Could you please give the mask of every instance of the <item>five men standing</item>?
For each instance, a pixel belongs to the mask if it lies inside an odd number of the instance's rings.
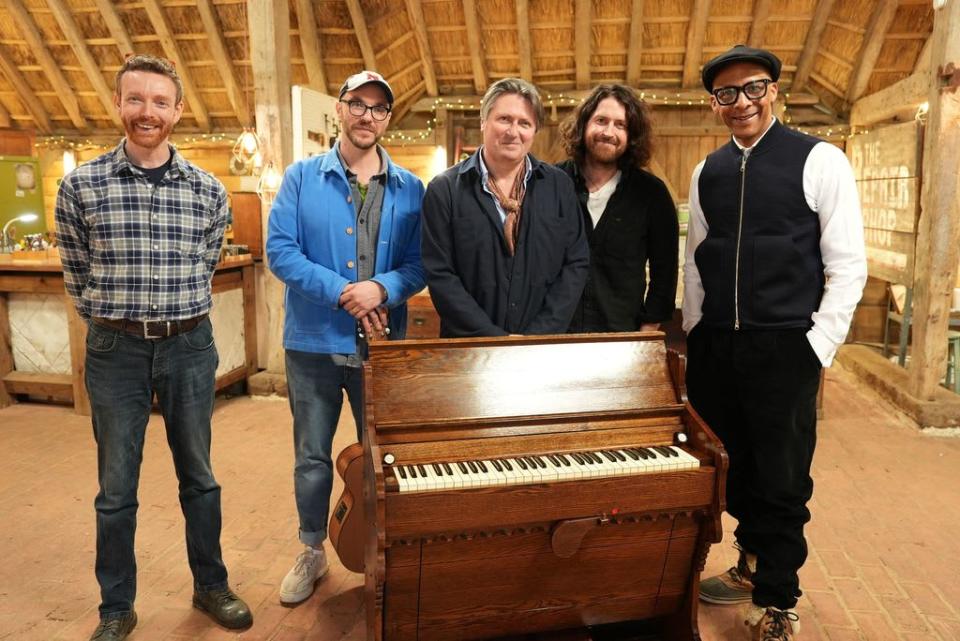
[[[210,464],[211,425],[218,358],[208,314],[212,305],[211,282],[227,223],[227,194],[221,182],[184,159],[169,143],[170,134],[183,112],[183,88],[175,68],[165,60],[144,54],[128,58],[116,75],[114,102],[127,136],[115,148],[72,172],[61,183],[54,214],[66,288],[82,318],[88,321],[85,369],[98,456],[99,493],[96,498],[96,574],[101,590],[100,621],[91,641],[121,641],[135,627],[136,565],[134,545],[138,504],[137,495],[145,432],[155,393],[163,416],[179,484],[180,503],[185,518],[187,555],[194,580],[193,604],[227,628],[247,628],[253,621],[248,606],[229,589],[220,546],[221,518],[220,490]]]
[[[363,71],[348,78],[342,86],[336,108],[340,126],[340,137],[329,152],[294,163],[288,169],[270,214],[266,251],[270,270],[286,285],[284,342],[289,401],[293,419],[295,454],[294,487],[300,523],[299,537],[305,548],[281,584],[280,601],[294,604],[309,597],[317,580],[328,570],[322,543],[327,538],[327,521],[333,480],[332,443],[346,390],[355,421],[358,441],[362,440],[362,362],[366,355],[366,342],[359,335],[382,334],[403,338],[406,324],[406,300],[424,287],[424,279],[420,256],[420,211],[424,188],[419,178],[393,163],[379,143],[389,123],[394,96],[389,84],[377,72]]]
[[[860,206],[852,170],[840,148],[783,126],[772,116],[781,64],[771,52],[738,45],[708,62],[701,73],[704,86],[711,94],[711,107],[733,134],[730,142],[708,156],[693,172],[690,190],[690,214],[684,276],[683,326],[688,335],[687,389],[691,404],[720,438],[728,453],[727,508],[739,522],[735,534],[741,559],[724,574],[702,581],[700,599],[714,603],[752,602],[749,618],[758,640],[789,641],[800,627],[794,607],[801,593],[797,573],[808,555],[802,528],[811,516],[806,505],[814,490],[810,470],[816,439],[816,396],[822,367],[829,365],[847,333],[867,276]]]
[[[675,305],[678,259],[678,223],[674,203],[664,183],[643,168],[650,162],[652,150],[652,125],[648,108],[631,88],[621,85],[598,85],[561,126],[562,141],[570,159],[559,165],[574,181],[590,246],[590,264],[589,277],[569,328],[570,332],[604,332],[656,330],[661,322],[671,320]],[[649,287],[645,277],[648,265],[650,276]]]

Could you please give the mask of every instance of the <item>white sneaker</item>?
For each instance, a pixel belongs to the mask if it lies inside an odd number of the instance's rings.
[[[279,597],[282,604],[294,604],[302,602],[310,596],[314,590],[315,583],[327,573],[329,567],[323,548],[315,548],[307,546],[305,550],[298,556],[294,566],[283,579]]]

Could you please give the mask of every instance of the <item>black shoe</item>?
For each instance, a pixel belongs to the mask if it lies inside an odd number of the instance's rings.
[[[194,592],[193,599],[193,606],[207,613],[221,625],[229,629],[242,629],[250,627],[253,622],[253,617],[246,603],[229,588],[205,592]]]
[[[121,641],[127,637],[137,624],[137,617],[136,612],[132,611],[123,616],[107,619],[101,621],[91,637],[89,641]]]

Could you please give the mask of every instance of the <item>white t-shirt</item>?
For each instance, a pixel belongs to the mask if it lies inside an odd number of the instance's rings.
[[[588,209],[593,223],[593,227],[596,228],[609,200],[615,191],[621,177],[621,171],[617,171],[617,173],[606,183],[595,192],[589,193],[588,198]]]

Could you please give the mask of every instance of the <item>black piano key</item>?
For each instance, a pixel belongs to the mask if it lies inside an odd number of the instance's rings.
[[[479,472],[479,468],[477,466],[474,461],[467,461],[467,464],[472,472],[474,473],[478,473]]]
[[[569,454],[578,464],[582,465],[586,463],[586,462],[578,453],[574,452],[573,452]]]
[[[621,462],[625,462],[626,458],[623,454],[616,450],[615,450],[610,453],[614,456]]]
[[[559,460],[556,456],[552,454],[547,454],[548,459],[554,467],[560,467],[561,465]]]
[[[442,468],[441,468],[439,464],[433,462],[432,466],[437,476],[443,476]]]
[[[635,461],[640,459],[640,458],[639,454],[632,450],[632,448],[624,448],[624,450],[623,451]],[[645,458],[647,457],[642,457]]]
[[[407,475],[403,465],[401,465],[396,467],[399,471],[401,478],[406,479],[407,479]]]
[[[666,447],[665,445],[665,448],[669,454],[671,456],[675,457],[680,458],[680,452],[675,449],[671,447]]]
[[[616,464],[617,460],[616,457],[615,457],[610,453],[606,451],[602,451],[601,454],[611,462]]]
[[[451,467],[448,463],[442,463],[442,465],[447,475],[453,475],[453,471]]]
[[[650,459],[656,459],[660,458],[660,457],[657,452],[655,452],[652,448],[646,447],[641,449],[648,453]]]
[[[477,461],[476,463],[477,465],[483,473],[487,473],[488,471],[486,466],[484,462],[482,461]]]
[[[564,466],[569,467],[571,464],[570,460],[568,459],[566,455],[562,454],[558,454],[557,456],[558,458]]]
[[[528,468],[527,464],[526,463],[523,458],[524,457],[517,457],[517,459],[516,459],[520,466],[522,470],[527,470]]]
[[[588,452],[581,452],[581,456],[585,459],[588,465],[592,465],[596,464],[596,462],[593,458],[591,454]]]
[[[503,458],[502,463],[508,471],[513,471],[513,467],[509,461]]]
[[[469,473],[469,471],[465,464],[461,461],[462,462],[457,462],[457,465],[463,475]]]
[[[425,468],[422,464],[417,464],[418,471],[419,471],[422,477],[426,478],[427,474],[427,472]]]
[[[497,472],[502,472],[503,468],[499,461],[496,459],[492,459],[492,463],[494,467]]]
[[[418,478],[417,470],[415,465],[411,465],[407,468],[412,478]]]
[[[598,464],[602,464],[603,462],[600,456],[595,452],[589,452],[589,455],[593,458],[594,462]]]
[[[643,447],[639,447],[637,448],[632,448],[639,456],[645,460],[651,459],[655,457]]]
[[[654,449],[661,454],[666,457],[670,457],[672,455],[670,451],[666,448],[662,446],[654,446],[653,449]]]
[[[546,461],[540,456],[534,456],[534,461],[539,465],[541,469],[545,469],[547,468]]]

